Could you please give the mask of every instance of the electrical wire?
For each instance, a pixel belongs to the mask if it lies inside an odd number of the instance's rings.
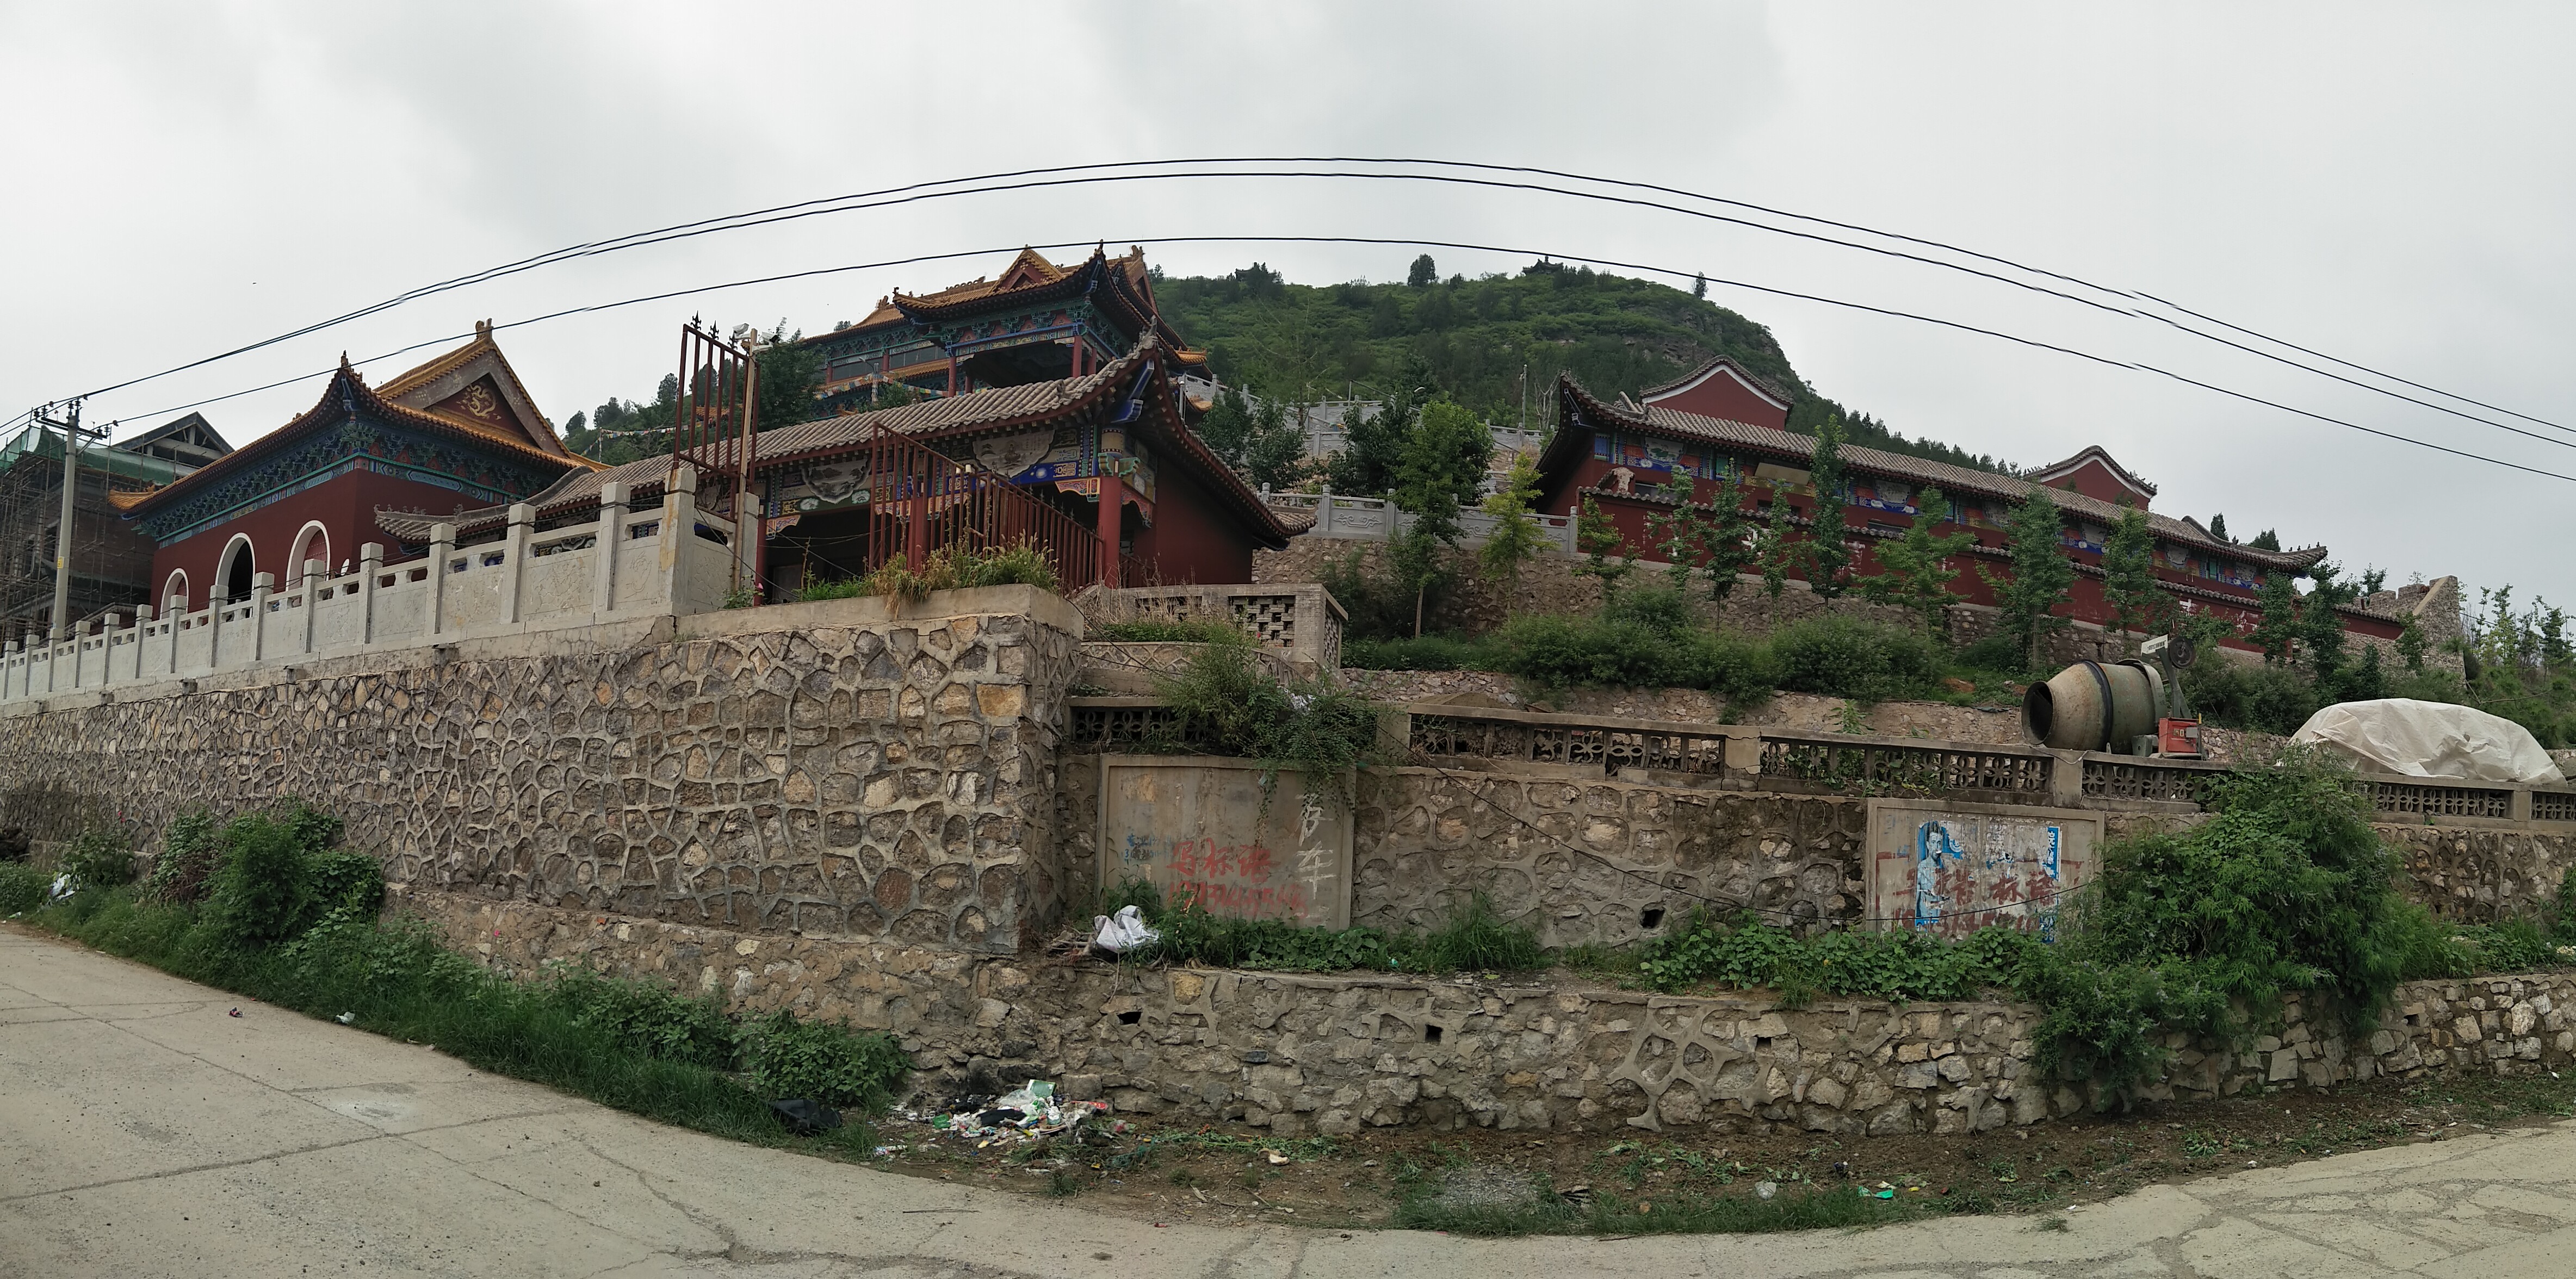
[[[118,389],[304,335],[434,294],[573,259],[702,235],[833,213],[857,211],[954,196],[1108,182],[1246,177],[1292,177],[1445,182],[1533,191],[1654,208],[1954,270],[2119,314],[2157,320],[2179,331],[2367,390],[2520,434],[2517,428],[2361,382],[2129,307],[2113,306],[1958,263],[1654,201],[1531,183],[1431,174],[1256,170],[1102,173],[1106,171],[1234,164],[1398,164],[1546,177],[1671,195],[1941,250],[2121,298],[2149,301],[2246,335],[2401,384],[2564,431],[2576,429],[2416,382],[2205,315],[2149,294],[2120,289],[1958,245],[1669,186],[1544,168],[1430,158],[1328,156],[1324,157],[1206,157],[1037,167],[849,193],[698,220],[566,247],[406,291],[381,302],[213,356],[100,389]],[[1008,178],[1043,178],[984,186]]]
[[[2576,482],[2574,476],[2367,426],[2220,386],[2155,366],[2121,360],[1999,330],[1923,314],[1644,263],[1474,242],[1393,237],[1327,236],[1166,236],[1162,237],[1114,237],[1138,244],[1298,243],[1359,244],[1464,250],[1515,256],[1532,255],[1553,260],[1679,278],[1707,279],[1708,283],[1954,329],[2048,351],[2114,368],[2155,373],[2202,389],[2378,437],[2552,479]],[[1009,252],[1006,248],[985,248],[789,272],[642,295],[611,302],[572,307],[492,326],[495,332],[571,316],[735,288],[923,262]],[[128,417],[152,418],[274,388],[330,372],[325,370]],[[408,345],[352,365],[369,364],[471,335],[457,334]],[[1059,249],[1101,242],[1087,240],[1021,247]]]

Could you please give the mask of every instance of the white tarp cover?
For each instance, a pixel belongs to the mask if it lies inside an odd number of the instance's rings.
[[[2418,777],[2494,782],[2555,784],[2565,780],[2550,756],[2524,727],[2500,717],[2462,705],[2405,699],[2382,699],[2335,704],[2319,710],[2292,737],[2293,742],[2318,744],[2366,769]]]

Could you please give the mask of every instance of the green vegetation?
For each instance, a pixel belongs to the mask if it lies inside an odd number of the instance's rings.
[[[425,1043],[482,1069],[537,1082],[651,1118],[746,1141],[854,1155],[870,1148],[865,1124],[810,1138],[791,1137],[767,1104],[771,1098],[803,1097],[861,1110],[880,1110],[906,1076],[909,1064],[890,1038],[777,1015],[740,1027],[709,1000],[692,1000],[654,982],[612,980],[574,967],[516,982],[445,948],[432,928],[418,920],[378,921],[383,883],[372,858],[336,846],[339,822],[304,805],[291,804],[217,826],[198,813],[171,829],[189,865],[208,860],[201,903],[177,888],[191,872],[153,876],[151,891],[95,884],[25,917],[37,926],[192,980],[405,1041]],[[0,865],[0,904],[27,911],[28,884],[41,898],[45,872]]]
[[[1367,927],[1333,929],[1212,914],[1190,899],[1167,903],[1151,881],[1131,878],[1104,894],[1099,910],[1109,914],[1131,904],[1162,936],[1151,948],[1127,953],[1126,959],[1280,971],[1334,972],[1356,969],[1426,973],[1527,971],[1543,967],[1547,958],[1530,928],[1502,918],[1482,893],[1471,893],[1447,912],[1439,926],[1426,933],[1394,933]]]
[[[1958,571],[1952,560],[1976,542],[1976,533],[1963,527],[1947,535],[1934,535],[1935,520],[1949,509],[1947,499],[1938,488],[1927,487],[1917,496],[1917,508],[1928,515],[1915,520],[1899,539],[1877,545],[1873,553],[1881,571],[1856,583],[1864,598],[1905,608],[1920,617],[1924,635],[1937,637],[1944,632],[1948,608],[1966,598],[1948,588]]]
[[[1579,1206],[1553,1194],[1529,1204],[1452,1203],[1429,1187],[1399,1204],[1393,1222],[1399,1228],[1446,1231],[1469,1236],[1508,1237],[1538,1234],[1581,1234],[1610,1238],[1659,1233],[1755,1233],[1880,1225],[1915,1215],[1911,1205],[1899,1206],[1837,1188],[1816,1187],[1785,1191],[1773,1198],[1659,1194],[1624,1196],[1601,1192]]]
[[[1819,394],[1798,375],[1768,328],[1681,289],[1543,260],[1514,273],[1471,280],[1456,275],[1423,283],[1296,285],[1260,262],[1220,277],[1161,277],[1154,286],[1165,317],[1192,342],[1207,349],[1218,377],[1264,396],[1308,403],[1351,396],[1380,399],[1433,387],[1476,416],[1502,425],[1521,422],[1525,389],[1529,424],[1543,429],[1553,422],[1549,388],[1559,371],[1570,372],[1592,392],[1607,397],[1670,381],[1719,355],[1727,356],[1794,399],[1789,427],[1806,434],[1830,416],[1844,421],[1850,442],[1997,472],[2010,467],[1933,441],[1912,440]],[[1379,493],[1395,487],[1390,479],[1335,472],[1336,492]]]
[[[2243,1044],[2278,1015],[2285,997],[2297,994],[2311,1017],[2332,1018],[2348,1036],[2367,1034],[2398,981],[2576,963],[2576,872],[2561,887],[2554,921],[2523,919],[2478,928],[2444,924],[2397,895],[2394,858],[2371,830],[2369,806],[2349,785],[2349,773],[2304,751],[2268,767],[2238,769],[2213,785],[2207,821],[2181,831],[2116,842],[2105,849],[2100,878],[2062,907],[2053,945],[2004,927],[1988,927],[1954,943],[1913,934],[1831,931],[1803,938],[1748,914],[1728,924],[1701,914],[1641,949],[1637,973],[1652,988],[1677,992],[1705,983],[1774,988],[1794,1007],[1820,992],[1897,1000],[1966,998],[1985,987],[2006,988],[2043,1008],[2037,1064],[2053,1078],[2093,1084],[2098,1105],[2126,1104],[2163,1073],[2177,1032],[2193,1042]]]
[[[1322,785],[1340,802],[1349,803],[1345,771],[1380,761],[1379,726],[1377,707],[1342,686],[1319,679],[1284,680],[1271,674],[1259,661],[1248,638],[1230,628],[1215,635],[1175,675],[1155,677],[1156,694],[1175,712],[1170,729],[1149,748],[1169,752],[1195,751],[1253,759],[1261,763],[1266,793],[1282,770],[1297,772]]]
[[[2060,544],[2063,514],[2042,488],[2034,486],[2024,501],[2016,506],[2008,521],[2009,576],[1999,578],[1980,565],[1977,571],[1994,590],[2005,632],[2017,642],[2019,669],[2038,669],[2046,636],[2070,623],[2054,610],[2065,600],[2076,575]]]
[[[1207,619],[1192,618],[1188,619],[1134,619],[1105,622],[1087,628],[1087,638],[1115,642],[1146,643],[1236,643],[1245,639],[1242,630],[1234,624]]]
[[[862,578],[815,582],[797,591],[796,603],[865,596],[882,597],[899,604],[918,602],[932,592],[1016,584],[1054,590],[1059,579],[1046,552],[1032,543],[1021,543],[992,551],[961,545],[934,549],[926,556],[923,567],[916,572],[900,560],[890,560]]]
[[[652,402],[642,403],[612,397],[587,414],[576,412],[565,424],[560,436],[568,450],[614,466],[668,454],[682,384],[677,373],[663,375]],[[783,318],[772,331],[757,336],[761,345],[754,356],[758,372],[755,424],[764,431],[825,416],[827,410],[814,396],[824,368],[819,350],[797,344],[802,332],[790,333]],[[733,338],[737,343],[752,335],[752,326],[737,326]],[[903,403],[913,398],[905,391]]]

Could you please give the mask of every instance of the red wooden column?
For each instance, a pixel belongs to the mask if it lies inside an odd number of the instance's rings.
[[[1096,534],[1099,540],[1099,583],[1105,588],[1114,589],[1120,586],[1120,536],[1125,490],[1124,481],[1113,475],[1103,474],[1098,477],[1100,503],[1097,511]]]

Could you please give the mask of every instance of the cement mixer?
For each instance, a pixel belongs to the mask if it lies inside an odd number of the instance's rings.
[[[2168,678],[2157,666],[2131,659],[2115,663],[2077,662],[2043,683],[2033,683],[2025,693],[2022,712],[2024,730],[2029,740],[2052,748],[2143,755],[2198,756],[2198,723],[2181,718],[2168,699]]]

